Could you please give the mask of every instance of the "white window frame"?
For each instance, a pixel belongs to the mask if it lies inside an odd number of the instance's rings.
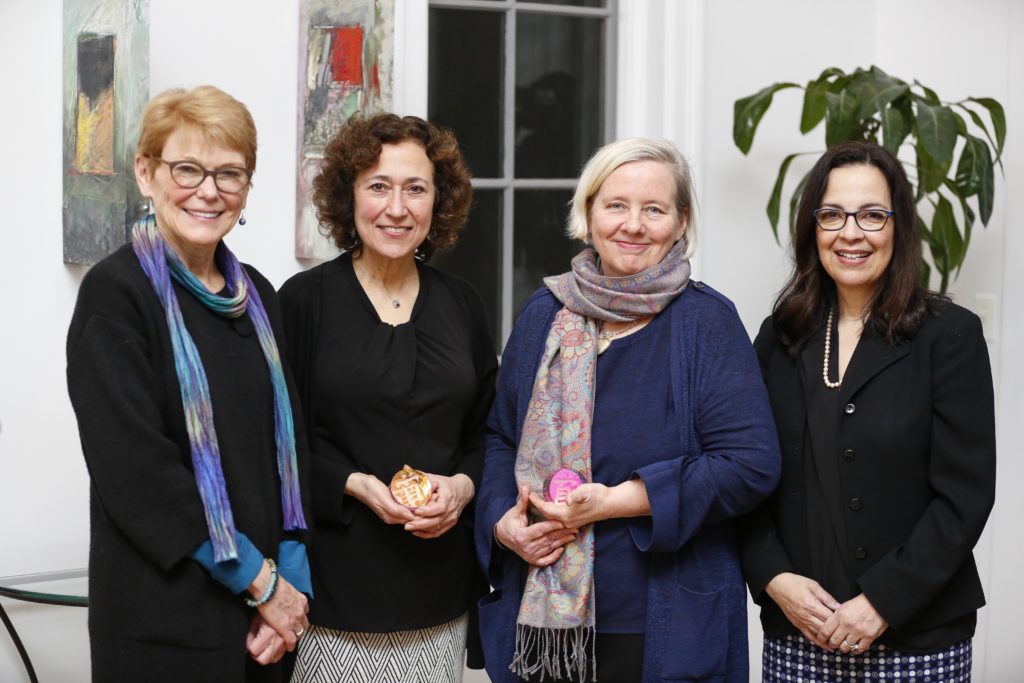
[[[698,192],[704,177],[702,151],[704,46],[706,0],[609,0],[609,8],[561,7],[554,11],[550,5],[512,0],[395,0],[394,111],[426,117],[428,94],[428,31],[430,6],[506,11],[506,64],[515,64],[515,15],[511,8],[533,12],[608,17],[606,43],[612,66],[605,72],[605,140],[642,136],[671,139],[691,161]],[[513,208],[515,189],[572,189],[576,182],[564,179],[516,179],[512,178],[514,129],[511,111],[505,108],[505,121],[503,178],[473,179],[474,188],[504,191],[502,238],[501,327],[503,338],[507,338],[512,326]],[[515,74],[510,68],[504,76],[504,102],[514,102]],[[694,277],[700,277],[699,257],[694,264]]]

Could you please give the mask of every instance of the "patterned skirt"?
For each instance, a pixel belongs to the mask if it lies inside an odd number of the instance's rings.
[[[291,683],[461,683],[463,676],[468,624],[468,616],[464,615],[449,622],[424,629],[379,633],[341,631],[312,625],[301,641]]]
[[[864,653],[856,656],[823,650],[800,635],[781,638],[765,638],[763,653],[763,681],[770,683],[861,683],[865,681],[892,681],[896,683],[970,683],[972,663],[972,640],[968,639],[945,649],[929,653],[905,653],[880,645],[873,645]]]

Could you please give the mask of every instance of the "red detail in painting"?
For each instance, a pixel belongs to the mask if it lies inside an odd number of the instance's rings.
[[[333,29],[334,38],[331,53],[331,61],[332,77],[335,82],[356,85],[362,85],[362,54],[363,32],[362,27],[358,26],[338,27]]]
[[[379,77],[378,66],[376,62],[373,65],[372,70],[373,86],[374,92],[379,96],[381,92]]]

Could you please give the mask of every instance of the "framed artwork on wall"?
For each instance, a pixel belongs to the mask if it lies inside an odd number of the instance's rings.
[[[321,233],[312,200],[313,181],[320,171],[325,146],[350,116],[357,111],[374,112],[390,109],[392,101],[394,38],[394,0],[300,0],[299,45],[297,179],[295,252],[297,257],[326,260],[339,254],[335,245]]]
[[[134,179],[133,166],[134,150],[142,110],[148,98],[149,66],[149,0],[63,0],[63,260],[67,263],[92,265],[125,243],[141,199]]]

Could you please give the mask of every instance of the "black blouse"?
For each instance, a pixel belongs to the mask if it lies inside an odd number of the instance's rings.
[[[387,525],[357,499],[343,495],[345,483],[353,472],[372,474],[386,484],[403,465],[442,475],[467,474],[477,486],[482,468],[482,427],[492,400],[497,366],[481,302],[468,285],[420,263],[420,289],[409,322],[395,326],[382,322],[355,276],[349,254],[295,277],[282,288],[281,294],[295,375],[305,390],[313,456],[313,493],[316,529],[311,555],[314,595],[309,618],[318,625],[352,631],[383,632],[421,628],[451,620],[469,610],[478,573],[472,545],[471,508],[464,512],[458,525],[438,539],[419,539],[398,525]]]
[[[841,549],[848,545],[844,505],[847,498],[843,490],[839,469],[838,431],[840,409],[839,390],[826,387],[822,378],[823,347],[821,354],[808,354],[803,357],[804,367],[803,377],[804,393],[807,400],[807,422],[803,457],[805,478],[809,552],[811,566],[807,576],[816,580],[840,603],[847,601],[860,593],[846,568]],[[838,378],[838,352],[830,354],[829,379]],[[832,338],[838,339],[837,327],[833,327]],[[837,343],[831,348],[839,349]]]

